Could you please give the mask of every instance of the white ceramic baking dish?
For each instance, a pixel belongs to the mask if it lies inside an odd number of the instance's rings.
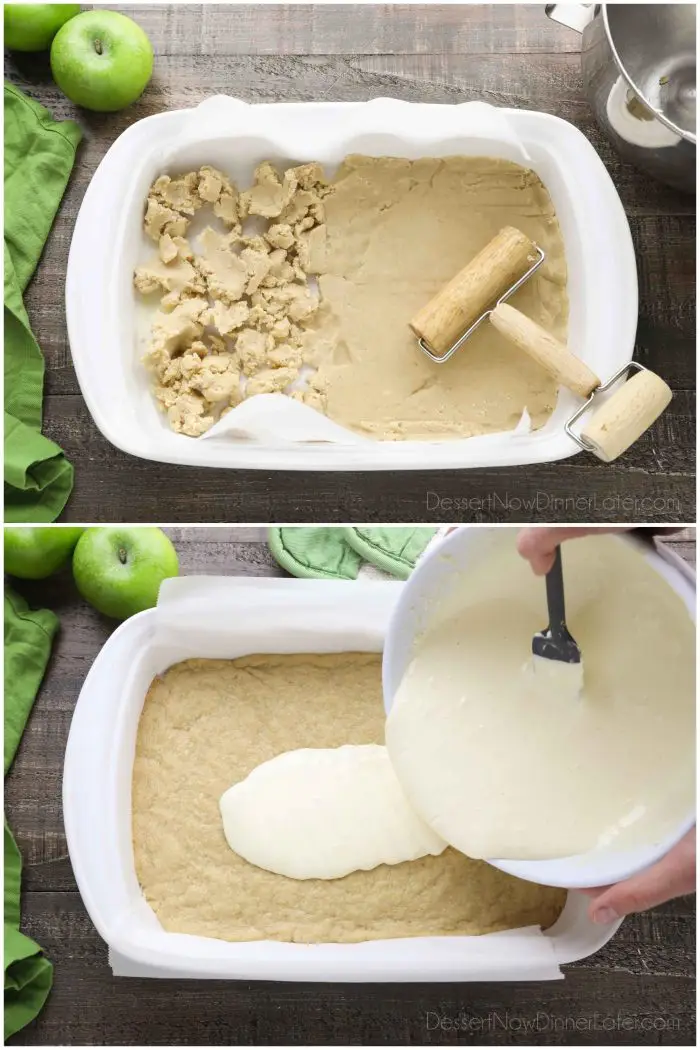
[[[127,620],[108,640],[88,674],[75,709],[66,752],[63,787],[64,821],[72,866],[84,903],[93,922],[125,974],[218,978],[339,981],[421,981],[554,979],[561,976],[559,965],[590,955],[610,938],[620,923],[597,927],[587,919],[585,898],[571,893],[561,916],[544,936],[534,929],[480,937],[411,938],[353,944],[289,944],[267,941],[236,943],[165,932],[141,893],[135,872],[131,836],[131,779],[137,728],[146,692],[155,674],[188,657],[232,658],[252,652],[379,651],[403,583],[371,581],[347,582],[219,578],[166,580],[158,607]]]
[[[572,125],[546,113],[494,108],[478,101],[455,106],[406,103],[385,98],[362,103],[249,104],[217,95],[194,109],[160,114],[138,121],[119,137],[100,164],[85,195],[71,243],[66,282],[67,323],[73,361],[85,401],[99,429],[111,443],[131,454],[152,460],[201,466],[297,470],[378,470],[486,467],[553,461],[580,451],[562,427],[579,402],[563,388],[551,419],[537,432],[516,431],[449,441],[372,441],[331,425],[326,418],[282,396],[278,424],[254,426],[244,437],[231,431],[238,408],[211,434],[195,439],[172,433],[156,406],[136,345],[137,309],[132,284],[133,267],[145,257],[146,241],[141,226],[146,191],[158,173],[184,171],[208,162],[222,168],[240,185],[248,183],[257,163],[267,158],[282,165],[310,160],[321,160],[330,174],[348,152],[415,158],[455,154],[499,156],[529,166],[541,176],[555,204],[565,243],[570,304],[569,345],[600,377],[607,378],[632,357],[637,321],[637,280],[633,245],[623,208],[605,167],[586,138]],[[246,401],[245,418],[256,410]]]

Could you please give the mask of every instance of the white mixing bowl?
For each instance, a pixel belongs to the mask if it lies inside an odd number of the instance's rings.
[[[463,526],[434,542],[426,551],[404,588],[389,625],[383,656],[383,688],[385,708],[388,712],[413,654],[415,642],[428,625],[445,591],[454,584],[455,574],[467,572],[481,557],[495,530],[491,528]],[[506,860],[489,858],[489,863],[510,874],[545,885],[575,889],[613,884],[629,877],[656,862],[695,825],[695,811],[686,814],[672,833],[661,839],[633,849],[599,849],[578,855],[547,860]],[[644,558],[682,599],[692,620],[696,620],[696,574],[676,555],[666,548],[656,547],[631,535],[615,537],[619,543],[634,544]]]

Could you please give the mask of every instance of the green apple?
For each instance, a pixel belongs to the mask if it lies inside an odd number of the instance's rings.
[[[18,578],[31,579],[42,579],[54,573],[68,563],[72,552],[84,530],[83,528],[58,526],[28,527],[6,526],[4,530],[4,566],[7,573]]]
[[[123,527],[89,527],[77,543],[73,558],[73,575],[80,594],[100,612],[114,619],[123,620],[136,613],[155,606],[163,579],[179,575],[178,557],[171,542],[160,528],[147,526]]]
[[[4,4],[4,45],[11,50],[29,52],[48,50],[57,31],[69,20],[80,12],[80,4],[22,4]]]
[[[137,23],[121,13],[100,8],[79,14],[64,25],[55,36],[51,47],[50,58],[52,74],[57,85],[71,101],[90,110],[105,112],[120,110],[138,99],[149,82],[153,67],[153,50],[147,35]]]

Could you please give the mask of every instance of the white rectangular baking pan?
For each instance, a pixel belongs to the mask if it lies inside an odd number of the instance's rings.
[[[158,607],[130,618],[112,635],[93,664],[79,696],[69,734],[63,780],[64,821],[73,871],[90,918],[120,964],[119,972],[130,975],[282,980],[365,981],[545,980],[561,977],[559,965],[591,955],[611,937],[620,923],[597,927],[586,918],[586,898],[572,892],[558,921],[543,935],[535,928],[480,937],[423,937],[348,944],[291,944],[268,941],[232,943],[214,939],[165,932],[141,892],[135,873],[131,834],[131,780],[137,729],[145,695],[153,677],[178,661],[192,657],[233,658],[252,652],[379,651],[402,584],[376,581],[347,582],[192,577],[165,581]]]
[[[314,159],[323,162],[329,174],[348,153],[415,158],[456,154],[497,156],[534,168],[548,188],[560,221],[566,252],[570,306],[569,345],[603,380],[632,358],[637,322],[637,274],[632,240],[622,205],[606,169],[588,140],[572,125],[549,114],[492,107],[480,102],[451,105],[413,104],[384,98],[362,103],[305,103],[250,105],[226,96],[215,96],[196,108],[151,116],[137,122],[119,137],[100,164],[84,197],[71,244],[66,281],[66,310],[71,353],[83,396],[98,428],[111,443],[131,454],[156,461],[215,467],[306,470],[379,470],[487,467],[555,461],[580,451],[562,427],[579,402],[562,388],[554,414],[541,429],[530,433],[522,426],[511,432],[444,441],[376,441],[362,438],[281,394],[246,401],[209,434],[197,439],[173,433],[157,407],[136,345],[137,309],[132,282],[133,267],[143,259],[146,245],[141,222],[147,189],[159,173],[185,171],[206,163],[223,168],[239,186],[250,183],[255,165],[267,158],[282,166]],[[254,422],[239,433],[233,431],[237,419]]]

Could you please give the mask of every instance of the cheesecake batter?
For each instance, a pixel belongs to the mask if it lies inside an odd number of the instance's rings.
[[[302,942],[345,942],[409,936],[487,933],[531,924],[552,925],[563,905],[566,893],[518,880],[448,848],[441,855],[354,872],[340,879],[300,881],[257,868],[232,852],[225,839],[219,808],[220,795],[262,763],[294,748],[336,748],[346,744],[381,744],[385,720],[381,691],[381,659],[380,654],[346,653],[322,655],[257,655],[231,661],[191,660],[175,665],[152,683],[145,701],[137,736],[132,789],[132,829],[136,873],[145,896],[165,930],[237,941],[263,939]]]
[[[563,546],[568,627],[583,653],[583,691],[569,669],[532,667],[531,638],[547,621],[544,583],[515,552],[516,529],[505,529],[478,538],[483,547],[473,569],[455,580],[454,590],[436,610],[402,682],[386,725],[386,744],[397,775],[412,805],[439,835],[469,856],[481,858],[541,859],[572,855],[610,844],[624,848],[647,843],[668,834],[694,806],[695,672],[695,629],[682,600],[628,543],[615,536],[593,536]]]
[[[268,870],[295,879],[335,879],[360,870],[370,871],[382,864],[394,864],[442,853],[447,846],[410,807],[393,770],[385,748],[377,744],[348,744],[335,748],[303,748],[285,752],[255,768],[246,778],[230,787],[220,800],[224,832],[231,849],[251,863]]]

